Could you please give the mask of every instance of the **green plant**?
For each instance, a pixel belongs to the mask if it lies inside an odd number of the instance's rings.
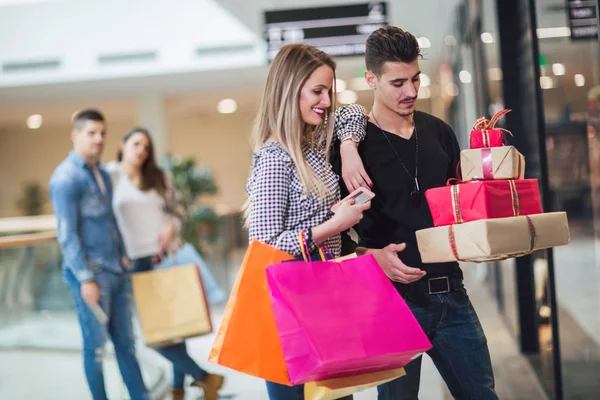
[[[198,203],[200,197],[217,193],[218,189],[212,171],[208,168],[197,165],[193,158],[183,158],[169,154],[164,158],[164,166],[172,174],[175,186],[177,190],[180,202],[183,207],[186,216],[182,232],[183,239],[197,247],[202,253],[201,241],[214,239],[214,228],[217,222],[217,216],[213,208],[210,206]]]
[[[36,181],[26,182],[23,184],[22,197],[18,200],[17,205],[24,215],[29,216],[40,215],[47,200],[48,200],[48,196],[46,190],[42,187],[40,183]]]

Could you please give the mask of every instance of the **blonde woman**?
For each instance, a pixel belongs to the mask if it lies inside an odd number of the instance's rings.
[[[252,170],[247,187],[249,196],[246,212],[251,240],[257,240],[299,257],[302,253],[298,238],[303,234],[313,252],[317,245],[325,245],[335,257],[341,253],[341,233],[361,221],[363,212],[370,207],[370,203],[355,205],[350,201],[344,202],[333,216],[330,209],[340,198],[339,180],[328,161],[328,154],[333,138],[333,86],[335,79],[335,63],[329,55],[312,47],[302,44],[285,45],[276,56],[270,68],[263,99],[252,136],[253,156]],[[303,400],[303,385],[290,387],[270,382],[266,382],[270,400]]]

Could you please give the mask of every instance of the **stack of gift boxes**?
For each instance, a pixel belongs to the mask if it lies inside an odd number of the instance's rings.
[[[462,181],[449,182],[447,186],[428,190],[425,194],[435,227],[415,232],[423,263],[458,261],[490,261],[525,255],[536,250],[569,244],[570,237],[566,212],[543,213],[537,179],[524,179],[525,159],[513,146],[504,146],[503,130],[495,127],[497,120],[511,110],[502,110],[490,120],[481,117],[474,125],[470,139],[470,149],[461,151],[460,164]]]

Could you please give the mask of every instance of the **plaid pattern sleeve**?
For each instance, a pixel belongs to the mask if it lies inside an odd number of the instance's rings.
[[[268,148],[263,150],[255,157],[250,186],[250,194],[251,202],[249,232],[251,238],[270,245],[293,255],[302,254],[297,237],[297,232],[286,230],[285,225],[285,220],[288,207],[292,163],[287,154],[282,154],[275,148]]]
[[[335,135],[340,142],[349,138],[356,143],[363,141],[366,136],[366,127],[368,120],[368,115],[364,107],[358,104],[349,104],[336,110],[335,115]]]
[[[339,198],[339,186],[338,179],[325,157],[311,150],[306,149],[305,154],[307,162],[320,176],[330,193],[326,200],[320,200],[316,195],[307,195],[304,191],[296,169],[291,159],[282,146],[276,143],[267,143],[254,155],[252,172],[248,182],[247,189],[250,198],[249,239],[268,244],[295,256],[302,254],[297,234],[304,229],[308,229],[321,224],[331,217],[331,207]],[[339,235],[327,239],[324,244],[337,256],[341,249],[341,239]],[[314,249],[313,243],[310,249]]]

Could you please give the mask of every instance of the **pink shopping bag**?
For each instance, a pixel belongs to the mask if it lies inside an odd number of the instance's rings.
[[[291,383],[297,384],[343,377],[402,367],[432,347],[430,342],[407,305],[371,255],[367,255],[343,261],[310,262],[300,261],[275,264],[267,267],[267,277],[274,314]]]

